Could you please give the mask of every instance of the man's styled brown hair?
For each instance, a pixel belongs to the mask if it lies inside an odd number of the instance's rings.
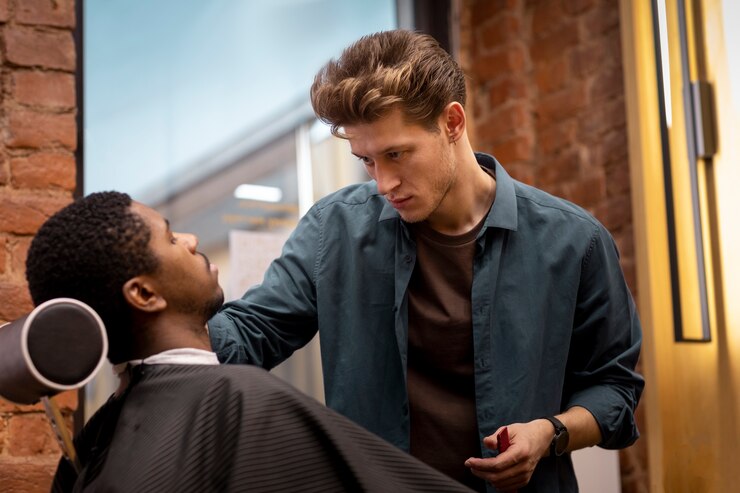
[[[419,124],[433,131],[437,131],[437,119],[448,103],[455,101],[464,106],[466,97],[465,77],[460,67],[435,39],[428,35],[404,30],[395,30],[371,34],[360,39],[345,49],[338,59],[332,59],[317,74],[311,88],[311,99],[314,111],[320,120],[330,125],[333,135],[344,137],[338,129],[344,125],[376,121],[394,107],[400,107],[407,122]]]

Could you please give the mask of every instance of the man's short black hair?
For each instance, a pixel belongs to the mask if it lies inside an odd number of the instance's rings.
[[[131,211],[132,198],[128,195],[118,192],[98,192],[77,200],[56,213],[44,223],[31,243],[26,263],[26,275],[33,302],[37,305],[53,298],[66,297],[77,299],[91,306],[100,316],[106,326],[109,340],[109,360],[115,364],[131,358],[131,313],[123,295],[123,283],[137,275],[155,272],[159,262],[149,247],[150,229],[140,216]]]

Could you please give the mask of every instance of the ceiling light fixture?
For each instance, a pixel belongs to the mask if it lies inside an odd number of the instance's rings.
[[[278,202],[282,199],[283,196],[282,189],[275,187],[247,184],[241,184],[234,190],[234,197],[238,199],[247,200],[254,200],[273,203]]]

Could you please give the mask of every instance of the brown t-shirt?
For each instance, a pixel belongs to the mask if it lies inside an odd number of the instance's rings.
[[[481,457],[480,441],[478,434],[475,399],[471,302],[472,271],[476,237],[486,217],[471,232],[458,236],[450,236],[435,232],[424,222],[411,225],[417,247],[417,259],[408,290],[408,310],[409,321],[407,382],[410,405],[410,453],[435,468],[478,491],[486,491],[484,482],[472,474],[464,464],[467,457]]]

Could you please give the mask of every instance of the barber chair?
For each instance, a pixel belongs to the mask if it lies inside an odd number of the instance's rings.
[[[68,298],[56,298],[41,304],[27,315],[0,327],[0,396],[19,404],[34,404],[40,400],[44,405],[49,420],[65,456],[79,469],[79,464],[69,432],[56,405],[50,398],[62,391],[78,389],[90,381],[100,369],[106,359],[108,342],[103,322],[94,310],[80,301]]]

